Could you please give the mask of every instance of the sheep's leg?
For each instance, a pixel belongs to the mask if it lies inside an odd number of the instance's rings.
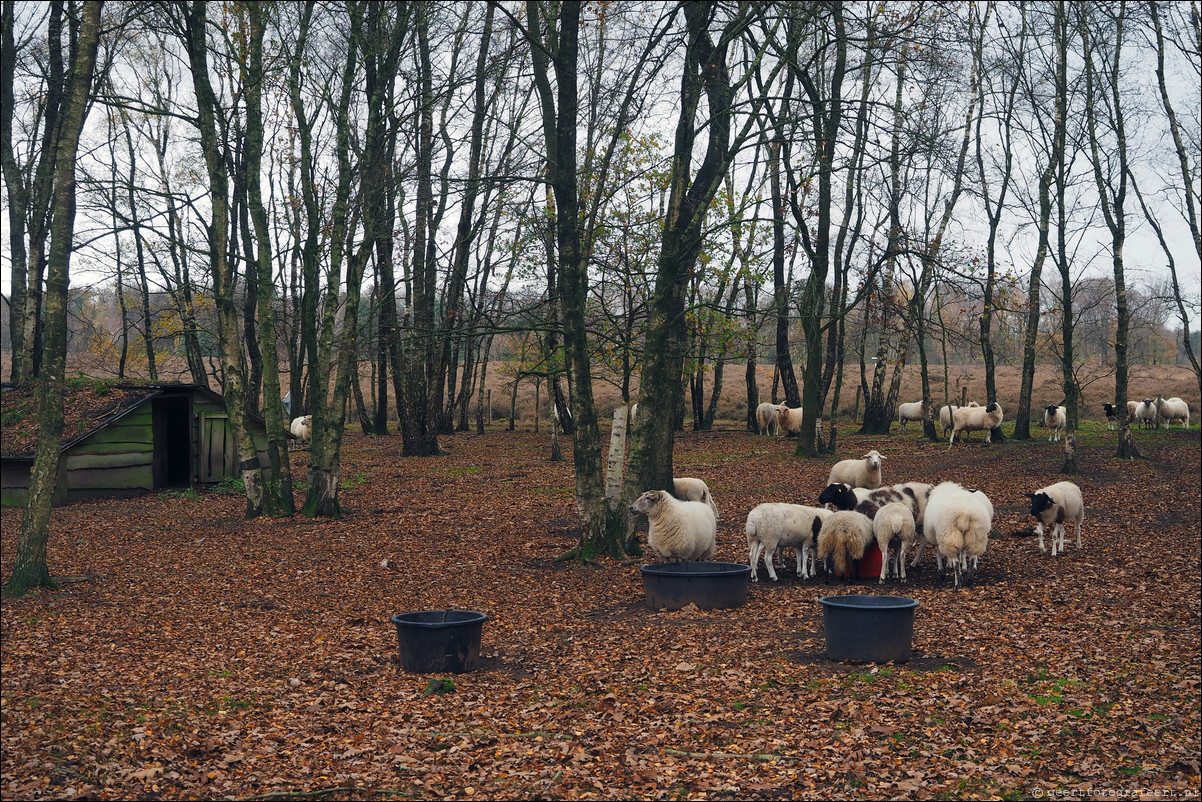
[[[765,561],[769,576],[773,582],[779,581],[775,570],[774,565],[775,545],[770,549],[765,545]]]
[[[912,567],[916,567],[920,560],[922,554],[925,548],[926,542],[925,537],[919,542],[914,556],[910,565]]]
[[[749,549],[749,564],[751,568],[751,577],[752,581],[758,581],[758,564],[763,547],[762,543],[757,541],[752,543]]]
[[[884,584],[889,567],[890,561],[890,556],[888,542],[881,548],[882,552],[882,561],[879,582],[878,584]]]
[[[1082,522],[1079,518],[1075,521],[1076,541],[1076,546],[1078,551],[1080,551],[1082,545],[1081,536],[1081,532]]]
[[[1042,523],[1038,523],[1035,528],[1035,532],[1039,537],[1039,548],[1041,552],[1046,553],[1047,550],[1044,543],[1044,528]]]
[[[895,570],[894,569],[895,576],[899,578],[902,583],[906,583],[905,558],[905,554],[907,547],[907,543],[903,540],[900,545],[896,559]]]

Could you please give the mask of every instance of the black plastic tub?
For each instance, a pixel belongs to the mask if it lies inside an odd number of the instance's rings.
[[[434,610],[398,614],[389,619],[396,626],[401,663],[406,671],[417,673],[466,673],[478,667],[483,623],[487,620],[487,615],[479,612],[460,610]]]
[[[747,592],[751,569],[749,565],[738,563],[708,562],[676,562],[641,566],[648,604],[654,609],[678,610],[692,604],[701,609],[723,609],[740,607],[746,602]]]
[[[828,658],[841,661],[888,662],[905,662],[911,658],[914,610],[920,604],[916,600],[904,597],[869,595],[846,595],[822,598],[826,651]]]

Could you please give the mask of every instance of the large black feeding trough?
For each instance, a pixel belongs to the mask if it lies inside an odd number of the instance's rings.
[[[692,604],[701,609],[720,609],[741,607],[745,602],[751,569],[749,565],[739,563],[705,562],[689,562],[664,563],[642,566],[646,597],[650,606],[655,609],[677,610]]]
[[[920,604],[914,599],[894,596],[860,595],[843,595],[818,599],[822,603],[827,655],[829,659],[874,662],[906,662],[911,656],[914,609]]]
[[[401,663],[406,670],[415,673],[466,673],[478,667],[483,623],[488,619],[484,613],[462,610],[434,610],[398,614],[389,619],[396,626]]]

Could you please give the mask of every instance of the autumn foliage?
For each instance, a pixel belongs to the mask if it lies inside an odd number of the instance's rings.
[[[578,540],[571,461],[549,463],[547,436],[496,431],[447,439],[448,457],[401,460],[399,439],[348,436],[343,455],[343,501],[352,512],[341,520],[241,519],[246,501],[237,495],[176,493],[58,508],[52,520],[50,564],[63,589],[3,602],[1,794],[6,798],[193,799],[204,798],[497,799],[1031,798],[1058,789],[1198,789],[1199,781],[1200,452],[1198,430],[1137,432],[1146,461],[1114,461],[1113,432],[1078,433],[1079,477],[1087,505],[1083,549],[1054,559],[1038,552],[1023,494],[1059,479],[1060,447],[1040,440],[991,446],[927,444],[914,437],[840,437],[840,458],[876,448],[888,456],[886,481],[954,479],[988,492],[996,507],[995,532],[974,583],[957,592],[938,575],[929,549],[907,585],[796,580],[789,554],[775,584],[762,575],[738,610],[661,612],[646,606],[638,561],[585,565],[555,560]],[[677,473],[705,478],[719,507],[719,560],[745,562],[744,516],[761,501],[814,502],[833,461],[797,461],[790,441],[721,431],[677,437]],[[902,594],[917,599],[913,661],[902,665],[842,664],[825,659],[820,596],[850,593]],[[407,674],[399,667],[393,613],[448,607],[486,612],[481,670],[452,677]],[[9,574],[21,510],[3,509],[3,574]],[[292,470],[304,482],[305,453],[296,451]]]

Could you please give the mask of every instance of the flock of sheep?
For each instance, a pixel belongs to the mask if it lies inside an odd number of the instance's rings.
[[[842,460],[832,468],[827,485],[817,497],[818,506],[771,502],[758,505],[746,517],[745,530],[753,582],[757,580],[761,559],[771,580],[778,581],[773,559],[777,549],[793,548],[798,579],[816,578],[819,559],[826,572],[849,578],[856,574],[855,565],[875,543],[882,556],[879,583],[891,577],[906,582],[905,556],[913,550],[912,567],[916,566],[927,544],[933,546],[941,577],[951,568],[955,588],[972,577],[987,547],[993,519],[993,504],[985,493],[949,481],[934,485],[913,481],[882,487],[882,455],[874,449],[860,459]],[[649,516],[648,547],[664,561],[710,560],[716,552],[717,509],[708,486],[700,478],[675,478],[674,495],[662,490],[645,491],[630,507],[631,514]],[[1051,527],[1051,556],[1065,552],[1066,522],[1074,522],[1078,550],[1085,507],[1080,489],[1066,480],[1027,494],[1041,551],[1048,551],[1044,541],[1045,527]]]

